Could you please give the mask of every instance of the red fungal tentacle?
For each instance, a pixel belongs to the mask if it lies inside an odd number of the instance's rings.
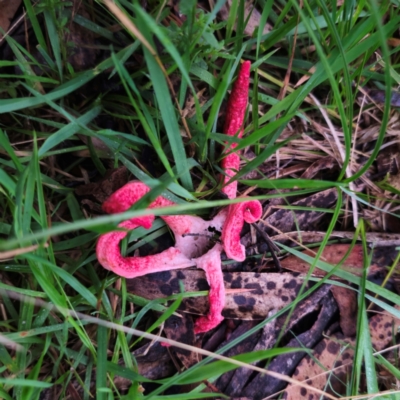
[[[123,277],[132,278],[156,272],[188,267],[194,265],[205,270],[210,287],[210,292],[209,296],[210,308],[209,314],[198,319],[195,325],[195,333],[205,332],[217,326],[223,319],[222,312],[225,302],[225,290],[221,266],[220,253],[224,250],[229,258],[239,261],[245,260],[245,249],[240,243],[240,233],[244,222],[254,223],[261,217],[262,209],[261,204],[257,201],[247,201],[242,203],[233,204],[220,212],[213,220],[208,222],[196,216],[182,215],[169,215],[162,217],[175,234],[176,244],[163,252],[155,255],[143,257],[122,257],[119,246],[120,241],[127,235],[127,231],[114,231],[100,236],[96,250],[99,262],[106,268]],[[243,133],[243,124],[247,102],[250,71],[250,62],[246,61],[241,66],[237,80],[234,85],[228,103],[224,133],[230,136],[237,135],[241,137]],[[127,210],[150,191],[149,187],[139,181],[135,181],[127,184],[112,195],[103,203],[103,210],[109,213],[119,213]],[[225,171],[223,192],[231,199],[236,197],[237,182],[225,185],[237,172],[240,166],[240,159],[238,153],[231,153],[222,160],[222,167]],[[150,228],[155,216],[149,215],[141,217],[135,217],[120,224],[119,228],[134,229],[139,226]],[[214,230],[220,230],[222,226],[222,246],[218,244],[204,254],[209,244],[208,235]],[[147,208],[165,207],[175,204],[164,197],[159,196]],[[226,149],[227,153],[235,149],[237,144],[233,144]]]
[[[141,182],[137,181],[133,181],[126,184],[115,192],[103,203],[102,208],[104,211],[110,214],[120,213],[126,211],[135,203],[139,200],[146,194],[150,191],[149,187]]]
[[[150,187],[139,181],[133,181],[128,183],[114,193],[103,203],[102,207],[104,211],[111,214],[116,213],[120,213],[126,211],[150,191]],[[191,216],[181,215],[175,216],[162,216],[162,217],[176,235],[181,235],[190,231],[192,224]],[[159,195],[148,207],[148,209],[165,207],[175,205],[175,203]],[[131,220],[136,221],[136,217]]]
[[[115,192],[103,203],[102,207],[104,211],[111,214],[118,213],[126,211],[134,204],[144,196],[150,191],[149,187],[143,183],[139,181],[131,181],[119,189]],[[148,208],[154,208],[170,206],[175,204],[175,203],[161,196],[159,196],[150,204]]]
[[[245,61],[241,66],[237,79],[233,86],[228,102],[228,103],[224,128],[224,133],[230,136],[234,136],[240,131],[239,136],[243,131],[243,122],[248,100],[249,83],[250,75],[250,69],[251,65],[250,61]]]
[[[238,135],[239,139],[243,134],[243,124],[248,98],[250,71],[251,64],[249,61],[245,61],[241,67],[236,81],[233,86],[228,102],[224,129],[224,133],[230,136]],[[235,181],[227,185],[225,184],[238,172],[240,165],[240,159],[238,153],[231,153],[222,160],[222,167],[225,173],[224,178],[224,186],[222,190],[229,198],[235,198],[237,190],[237,182]],[[226,153],[231,151],[238,145],[234,143],[226,149]]]
[[[224,185],[222,190],[227,196],[230,199],[236,198],[237,190],[237,181],[234,181],[229,184],[227,184],[230,179],[235,176],[239,169],[240,163],[240,157],[235,153],[231,153],[224,158],[221,163],[222,167],[224,171],[224,177],[223,175]]]
[[[144,257],[123,257],[121,254],[119,244],[122,239],[127,235],[127,231],[114,231],[100,236],[96,249],[97,256],[100,263],[103,267],[112,271],[118,275],[128,278],[133,278],[151,273],[195,266],[194,262],[182,254],[179,249],[172,247],[158,254]],[[128,220],[119,225],[120,228],[133,229],[141,225]]]
[[[244,224],[244,222],[253,223],[260,219],[262,212],[262,207],[259,201],[255,200],[238,203],[229,205],[227,219],[223,228],[221,239],[222,239],[225,252],[228,258],[238,261],[244,261],[246,257],[244,246],[240,242],[240,234]]]
[[[209,297],[209,301],[210,307],[208,315],[198,318],[195,324],[195,333],[207,332],[215,327],[224,319],[221,313],[225,304],[225,290],[223,276],[221,266],[221,261],[220,254],[222,250],[222,246],[218,244],[204,255],[196,260],[196,264],[198,268],[202,268],[206,274],[206,278],[210,286]]]

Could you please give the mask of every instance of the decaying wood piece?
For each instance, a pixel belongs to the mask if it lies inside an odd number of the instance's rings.
[[[133,354],[137,362],[138,368],[138,373],[147,378],[155,380],[165,378],[175,372],[174,366],[168,353],[168,350],[158,342],[144,345],[134,351]]]
[[[343,263],[339,266],[339,270],[343,270],[351,273],[357,276],[361,276],[364,265],[364,258],[362,245],[355,245],[351,248],[349,244],[336,244],[334,245],[327,245],[322,252],[320,259],[325,262],[334,266]],[[289,255],[289,256],[281,260],[282,267],[294,272],[305,273],[309,272],[311,265],[294,255]],[[316,267],[313,270],[313,275],[318,276],[325,276],[326,272]],[[311,257],[315,257],[315,250],[304,250],[302,253]]]
[[[271,205],[264,206],[264,211],[270,214],[265,220],[258,222],[258,227],[272,238],[279,234],[282,242],[290,244],[290,238],[285,238],[285,232],[291,232],[296,230],[301,231],[313,231],[319,228],[326,217],[326,213],[321,211],[305,210],[275,209],[276,203],[275,199],[271,199]],[[337,203],[337,189],[333,188],[317,193],[313,194],[305,198],[292,203],[293,206],[313,208],[322,208],[330,209]],[[250,233],[246,233],[242,238],[241,242],[246,246],[248,255],[261,254],[269,251],[268,246],[260,239],[255,247],[253,244],[252,238]]]
[[[312,230],[317,228],[322,218],[326,217],[326,213],[320,211],[308,210],[299,210],[279,209],[271,215],[265,220],[268,225],[264,228],[270,236],[278,233],[269,227],[271,226],[281,232],[289,232],[296,229],[303,230]],[[320,192],[316,193],[293,203],[294,206],[305,207],[330,209],[337,203],[337,189],[333,188]],[[263,227],[263,223],[259,223],[260,227]]]

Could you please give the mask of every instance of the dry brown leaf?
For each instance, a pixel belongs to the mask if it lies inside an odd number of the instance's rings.
[[[255,29],[260,25],[260,21],[261,15],[259,11],[255,8],[254,8],[252,3],[246,0],[245,5],[244,18],[248,21],[244,29],[244,33],[249,36],[252,36]],[[229,15],[229,11],[232,4],[232,0],[228,0],[224,6],[220,9],[220,15],[223,20],[227,20]],[[267,34],[271,30],[271,26],[267,23],[263,29],[263,34]],[[236,23],[235,28],[236,30]],[[250,18],[249,16],[250,13]]]
[[[6,32],[10,27],[11,21],[13,18],[20,5],[22,0],[0,0],[0,28]],[[0,31],[0,38],[1,40],[3,36],[1,32]]]
[[[323,170],[331,170],[338,166],[337,161],[332,157],[326,156],[328,157],[323,157],[320,159],[316,161],[310,166],[307,169],[301,176],[302,179],[311,179],[321,172]]]
[[[264,319],[272,309],[280,309],[289,304],[295,299],[304,279],[299,276],[295,277],[289,273],[276,274],[272,273],[256,273],[242,272],[240,273],[224,273],[225,288],[227,289],[226,301],[223,316],[229,319]],[[128,287],[129,291],[147,299],[161,298],[180,293],[179,281],[183,281],[185,292],[194,292],[210,290],[202,270],[177,270],[148,275],[128,280]],[[181,310],[198,315],[205,315],[208,311],[208,300],[206,296],[185,298],[182,303]],[[229,289],[247,289],[248,292],[239,294],[229,293]]]
[[[280,232],[289,232],[296,229],[305,230],[316,230],[321,221],[327,214],[321,211],[280,209],[268,217],[265,221],[268,225],[274,227]],[[330,209],[337,201],[337,191],[335,187],[312,195],[293,203],[293,205],[297,206],[315,208],[323,208]],[[266,232],[271,235],[277,233],[268,231]]]
[[[350,253],[343,263],[340,268],[355,274],[355,275],[360,276],[363,265],[363,252],[362,245],[354,245]],[[320,259],[334,266],[340,263],[350,248],[350,244],[337,244],[325,246]],[[310,268],[310,264],[293,255],[291,255],[280,261],[281,262],[282,267],[294,272],[307,273]],[[317,276],[325,276],[326,272],[320,269],[315,268],[312,273]],[[315,255],[315,251],[307,250],[302,253],[314,257]]]
[[[396,335],[400,326],[400,320],[395,318],[389,313],[385,311],[383,313],[374,315],[370,320],[369,323],[371,338],[372,345],[376,351],[380,351],[392,344],[393,338],[393,333]],[[400,310],[400,306],[395,306],[396,310]]]
[[[91,31],[78,24],[71,18],[68,28],[65,32],[64,39],[68,45],[68,62],[71,64],[75,71],[81,71],[93,67],[96,63],[97,56],[99,53],[95,43],[95,34]],[[74,1],[72,9],[73,16],[78,14],[89,20],[91,19],[89,14],[86,10],[84,4],[80,1]]]
[[[347,363],[353,359],[354,351],[349,347],[343,352],[344,347],[338,342],[344,339],[338,334],[329,339],[326,338],[319,342],[313,351],[313,357],[307,356],[303,359],[297,367],[293,375],[296,380],[305,381],[314,387],[326,390],[330,394],[336,395],[345,393],[346,388],[345,383],[348,379],[348,375],[352,367],[352,363]],[[284,398],[288,400],[297,400],[303,398],[310,400],[318,400],[319,396],[312,393],[308,393],[306,389],[290,384],[285,391]],[[342,367],[330,373],[322,374],[325,370],[331,371],[337,367]],[[345,341],[350,345],[354,345],[354,341],[349,340]],[[318,362],[314,361],[316,357]]]
[[[355,336],[356,332],[357,312],[357,299],[356,292],[350,289],[338,286],[332,285],[331,287],[331,291],[339,308],[340,316],[340,326],[342,331],[346,337],[351,337]]]
[[[326,329],[332,318],[337,311],[337,306],[332,296],[327,296],[319,313],[317,320],[310,329],[298,335],[294,335],[293,339],[289,341],[286,347],[293,347],[297,348],[301,347],[308,348],[312,348],[321,340],[323,333]],[[260,400],[264,398],[275,394],[286,386],[286,382],[272,377],[268,375],[263,375],[259,374],[244,390],[241,394],[256,400]],[[291,376],[297,365],[304,357],[306,353],[298,351],[293,353],[283,354],[278,356],[270,362],[267,368],[270,371],[279,372],[283,374]],[[309,398],[303,396],[296,399]],[[295,376],[296,380],[299,378]],[[319,398],[319,394],[316,398]]]
[[[326,389],[329,394],[344,394],[346,389],[346,383],[350,376],[354,354],[353,347],[355,343],[353,339],[345,338],[340,334],[336,334],[329,338],[323,339],[315,348],[313,352],[313,357],[308,356],[303,359],[296,369],[293,376],[296,380],[303,381],[316,388]],[[393,339],[392,333],[396,333],[400,325],[400,320],[395,318],[385,311],[384,313],[375,315],[370,319],[369,324],[372,345],[375,350],[380,351],[384,349],[390,345]],[[306,389],[290,384],[285,391],[284,398],[288,400],[296,400],[300,398],[304,398],[317,400],[319,397],[312,394],[307,394]],[[398,305],[396,308],[400,309]]]
[[[196,339],[194,332],[194,325],[192,316],[182,312],[180,317],[173,315],[166,320],[164,326],[164,332],[169,340],[170,339],[175,340],[188,345],[195,346]],[[170,350],[181,362],[185,368],[189,368],[200,361],[199,354],[176,347],[171,347]]]
[[[78,196],[87,197],[89,196],[92,197],[100,203],[103,203],[109,196],[128,182],[129,173],[125,166],[115,169],[108,170],[105,176],[100,181],[79,186],[76,188],[75,192]]]

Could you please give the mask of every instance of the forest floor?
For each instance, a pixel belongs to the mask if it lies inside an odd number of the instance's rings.
[[[398,330],[400,326],[399,268],[400,224],[399,216],[400,174],[399,118],[400,12],[395,2],[274,1],[268,0],[169,1],[18,0],[0,3],[0,397],[5,400],[48,399],[181,399],[220,398],[395,399],[399,392]],[[244,200],[262,209],[261,217],[235,229],[230,224]],[[198,328],[216,298],[224,297],[221,323],[201,333]],[[251,62],[249,85],[242,85],[242,103],[227,102],[240,70]],[[146,190],[122,205],[109,196],[131,181]],[[189,264],[176,257],[164,268],[165,252],[187,251],[186,242],[198,247],[199,255],[191,250]],[[235,242],[245,258],[230,255],[228,235],[238,235]],[[198,256],[212,256],[213,272],[206,276]],[[229,170],[222,160],[238,156],[238,167]],[[153,273],[129,275],[135,263]],[[188,234],[178,233],[182,221],[193,224]],[[239,128],[225,128],[240,113]],[[212,290],[223,282],[225,288],[218,296]]]

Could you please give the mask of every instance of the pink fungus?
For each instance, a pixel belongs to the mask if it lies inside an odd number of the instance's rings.
[[[199,318],[195,324],[195,333],[205,332],[215,327],[223,320],[222,313],[225,302],[225,291],[221,266],[221,251],[225,252],[229,258],[239,261],[245,260],[245,248],[240,242],[240,233],[245,222],[254,223],[261,217],[262,210],[261,203],[250,199],[243,202],[232,204],[224,208],[210,221],[206,221],[199,217],[188,215],[166,215],[161,217],[173,232],[176,245],[158,254],[141,257],[122,257],[119,245],[121,240],[127,235],[127,231],[139,227],[150,228],[154,220],[154,215],[149,215],[132,218],[118,225],[119,230],[100,235],[96,249],[97,257],[102,266],[125,278],[133,278],[151,273],[195,266],[204,270],[210,287],[209,296],[210,309],[208,315]],[[224,132],[230,136],[236,135],[240,138],[243,133],[243,124],[247,102],[250,71],[250,61],[245,61],[242,65],[228,102]],[[108,213],[124,213],[151,190],[146,185],[133,180],[111,195],[103,204],[103,210]],[[222,167],[225,171],[223,192],[231,199],[236,198],[237,181],[225,185],[239,170],[240,159],[238,153],[230,153],[222,161]],[[149,206],[148,209],[172,206],[173,202],[159,195]],[[210,236],[211,231],[222,231],[222,244],[212,244]],[[231,145],[225,152],[231,152],[237,145]]]
[[[228,102],[224,128],[224,133],[230,136],[236,136],[241,139],[244,130],[243,125],[248,98],[250,71],[251,64],[249,61],[245,61],[242,65],[236,81],[233,86]],[[222,167],[225,173],[224,178],[224,186],[222,191],[231,199],[236,197],[237,187],[237,182],[235,181],[228,184],[226,183],[238,172],[240,165],[240,156],[236,153],[231,153],[222,159]],[[228,153],[232,151],[238,144],[234,143],[224,151]]]
[[[226,221],[222,231],[222,240],[227,257],[237,261],[244,261],[246,257],[244,246],[240,242],[240,234],[244,224],[244,222],[253,223],[259,220],[262,214],[262,207],[259,201],[254,200],[233,204],[228,207],[228,213]]]

